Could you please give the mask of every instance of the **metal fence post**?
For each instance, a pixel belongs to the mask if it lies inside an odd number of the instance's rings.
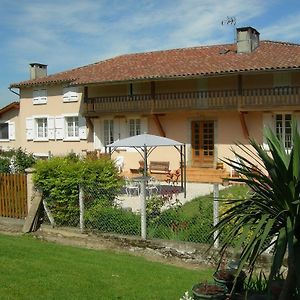
[[[219,184],[215,183],[213,185],[213,224],[215,227],[217,223],[218,225],[219,219],[219,201],[218,203],[219,195]],[[218,236],[219,232],[218,231],[214,231],[214,247],[217,248],[219,247],[219,240]]]
[[[140,185],[141,189],[140,196],[141,210],[141,237],[142,239],[146,239],[146,226],[147,228],[146,221],[146,178],[142,178],[141,181]]]
[[[83,200],[84,196],[83,198],[84,193],[82,188],[83,187],[79,186],[79,203],[80,217],[79,215],[80,228],[81,232],[85,231],[84,230],[84,204]]]

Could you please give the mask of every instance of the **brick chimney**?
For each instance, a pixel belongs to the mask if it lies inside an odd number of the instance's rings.
[[[47,75],[47,65],[42,64],[38,63],[32,63],[29,65],[30,71],[30,79],[36,79],[40,78],[48,76]]]
[[[250,53],[254,51],[259,45],[259,37],[260,33],[255,29],[251,27],[244,27],[240,28],[237,28],[237,53]]]

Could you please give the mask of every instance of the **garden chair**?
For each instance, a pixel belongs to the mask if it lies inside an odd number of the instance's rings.
[[[137,195],[137,197],[140,193],[140,189],[139,184],[138,182],[135,182],[129,179],[130,178],[125,178],[125,189],[127,196],[132,196]]]

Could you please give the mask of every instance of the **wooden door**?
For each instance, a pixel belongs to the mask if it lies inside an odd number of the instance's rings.
[[[212,167],[214,162],[214,120],[205,120],[203,121],[192,121],[192,127],[191,125],[192,133],[192,156],[193,166],[206,167]]]

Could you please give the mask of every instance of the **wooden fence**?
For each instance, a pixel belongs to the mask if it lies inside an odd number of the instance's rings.
[[[8,174],[0,173],[0,216],[3,217],[17,218],[24,219],[27,215],[27,182],[25,174]]]

